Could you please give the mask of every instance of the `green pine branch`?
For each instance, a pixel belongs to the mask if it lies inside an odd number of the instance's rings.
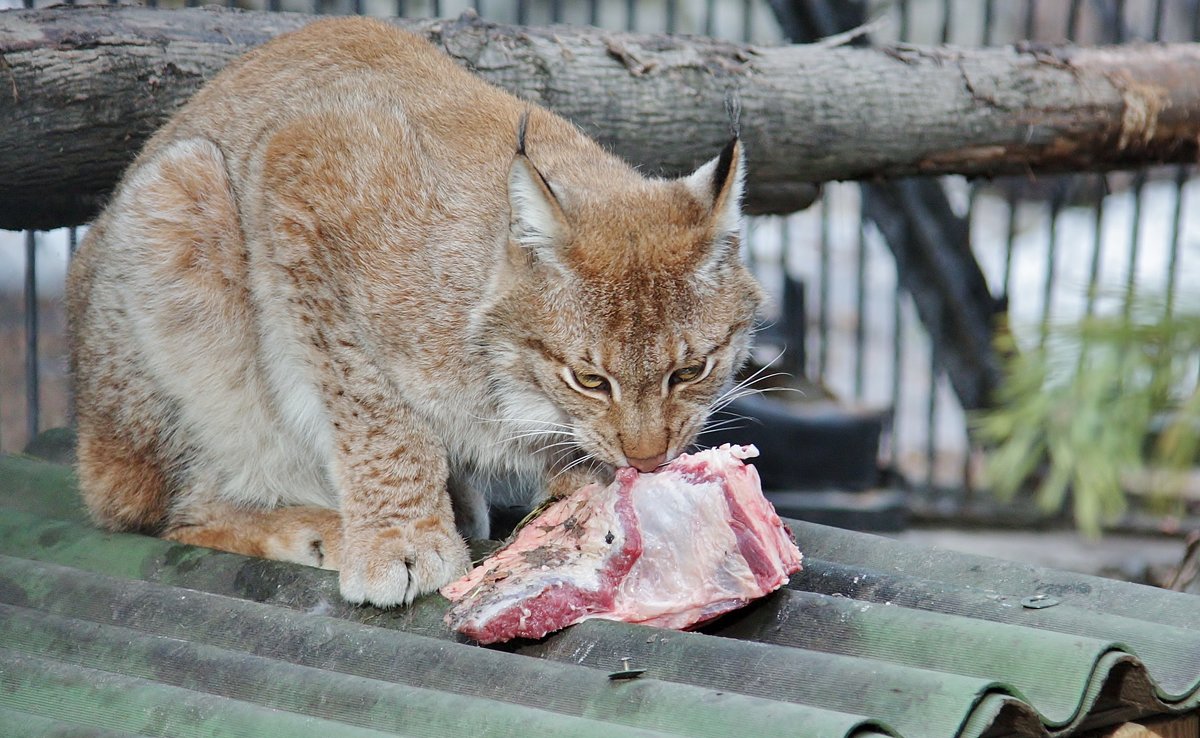
[[[1069,491],[1075,524],[1088,535],[1098,535],[1104,524],[1116,520],[1127,510],[1127,496],[1121,480],[1132,472],[1157,471],[1163,498],[1178,492],[1179,473],[1193,467],[1200,447],[1200,391],[1196,388],[1200,365],[1200,312],[1169,314],[1161,299],[1136,298],[1122,315],[1092,317],[1077,323],[1049,325],[1043,345],[1020,353],[1011,345],[999,347],[1009,357],[1006,378],[995,407],[972,418],[977,439],[991,446],[987,468],[989,483],[1001,499],[1012,499],[1020,490],[1032,487],[1039,507],[1048,512],[1058,512],[1067,503]]]

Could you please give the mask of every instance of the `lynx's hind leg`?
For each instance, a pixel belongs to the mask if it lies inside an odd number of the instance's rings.
[[[144,416],[142,422],[147,431],[141,438],[127,432],[128,424],[120,425],[118,409],[111,406],[92,405],[87,411],[78,413],[78,436],[77,469],[84,501],[91,517],[97,525],[113,530],[134,531],[157,533],[165,523],[170,495],[170,469],[157,435],[156,421],[153,415]],[[130,404],[155,405],[152,396]]]
[[[162,536],[169,540],[246,555],[291,562],[329,569],[339,569],[341,565],[342,535],[342,519],[338,511],[309,506],[295,506],[266,509],[250,508],[229,503],[209,501],[179,511],[172,517],[178,522]]]
[[[96,523],[111,529],[156,532],[168,527],[172,500],[190,475],[188,467],[207,450],[186,428],[190,401],[204,390],[190,381],[191,393],[180,392],[181,372],[177,367],[230,365],[209,343],[227,342],[246,330],[246,306],[242,291],[244,256],[236,208],[221,152],[210,141],[190,140],[170,144],[134,166],[107,209],[88,232],[71,267],[67,292],[79,441],[79,479],[85,502]]]

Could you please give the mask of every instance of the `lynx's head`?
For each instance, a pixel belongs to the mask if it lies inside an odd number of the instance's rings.
[[[542,173],[521,146],[507,177],[511,224],[504,263],[495,285],[494,300],[479,328],[495,366],[493,386],[504,416],[519,421],[558,468],[586,459],[614,467],[631,466],[648,472],[683,452],[703,426],[713,406],[747,357],[751,330],[762,291],[740,259],[739,227],[744,165],[740,143],[735,139],[716,157],[689,176],[673,180],[644,178],[629,171],[616,182],[588,182]]]

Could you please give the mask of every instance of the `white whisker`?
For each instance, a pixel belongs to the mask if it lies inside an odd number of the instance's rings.
[[[574,468],[584,463],[594,461],[596,460],[595,455],[591,453],[586,453],[579,458],[573,461],[562,469],[551,478],[551,482]]]
[[[747,427],[744,423],[738,420],[733,419],[715,423],[709,424],[703,427],[697,435],[701,435],[722,430],[741,429]]]
[[[565,436],[571,438],[577,438],[576,434],[573,432],[553,430],[543,430],[539,431],[532,431],[520,433],[507,437],[502,441],[513,441],[527,438],[544,437]]]
[[[574,451],[578,450],[577,446],[574,447],[563,449],[554,454],[553,458],[551,460],[551,466],[557,466],[564,459],[568,457]]]
[[[540,452],[550,452],[555,449],[559,449],[555,454],[554,461],[580,448],[576,442],[571,441],[569,442],[562,442],[541,447],[537,450]]]
[[[717,415],[729,417],[725,420],[731,419],[736,420],[744,420],[752,422],[761,422],[761,419],[751,416],[738,413],[728,410],[719,410],[711,413],[710,415],[710,419],[704,422],[712,422],[711,417]],[[719,422],[725,422],[724,420]]]
[[[737,383],[712,402],[710,408],[717,409],[727,403],[726,400],[732,395],[750,387],[755,384],[776,377],[789,375],[783,372],[777,372],[764,376],[763,375],[776,362],[784,355],[781,350],[776,356],[749,376]]]
[[[802,390],[796,388],[786,387],[773,387],[759,388],[747,386],[740,386],[723,395],[714,402],[710,409],[710,414],[722,410],[733,402],[744,397],[757,394],[764,394],[770,392],[796,392],[802,395],[805,394]],[[764,380],[776,376],[780,376],[780,374],[774,374],[761,378]]]
[[[507,417],[497,418],[492,418],[471,414],[470,417],[481,422],[496,423],[528,424],[573,430],[572,425],[539,419]]]

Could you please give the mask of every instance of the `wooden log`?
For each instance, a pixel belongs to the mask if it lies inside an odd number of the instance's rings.
[[[1116,168],[1155,162],[1195,161],[1200,146],[1200,44],[1137,45],[1089,49],[1030,46],[974,50],[904,46],[841,48],[806,45],[764,48],[693,37],[616,33],[569,27],[526,28],[489,24],[468,13],[457,20],[395,21],[426,36],[470,69],[503,88],[554,109],[644,170],[672,174],[687,171],[712,155],[731,134],[727,106],[740,110],[740,128],[749,152],[751,177],[747,202],[750,212],[789,212],[812,200],[812,182],[955,172],[969,175]],[[139,146],[164,119],[231,59],[271,37],[311,21],[311,16],[211,9],[156,10],[136,7],[60,7],[0,12],[0,218],[1,228],[46,227],[80,223],[91,217]]]

